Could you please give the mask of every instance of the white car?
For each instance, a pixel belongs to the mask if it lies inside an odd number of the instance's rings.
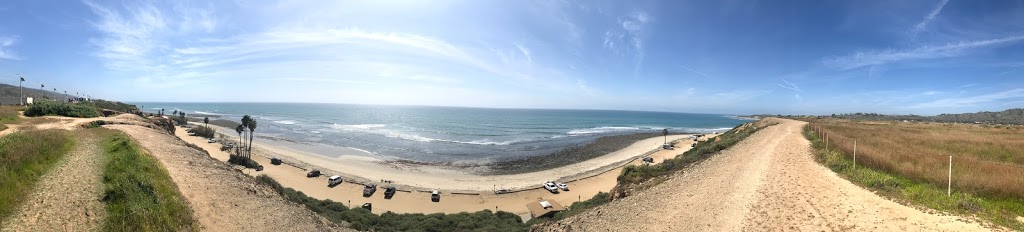
[[[328,185],[329,187],[333,187],[343,182],[343,180],[340,176],[336,175],[329,177],[328,181]]]
[[[565,183],[559,183],[558,182],[557,187],[563,191],[569,191],[569,186]]]
[[[543,184],[544,189],[545,189],[552,193],[558,193],[558,188],[554,182],[553,182],[550,181]]]

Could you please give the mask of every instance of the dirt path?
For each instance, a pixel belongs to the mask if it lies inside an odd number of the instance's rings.
[[[256,184],[255,180],[200,151],[190,147],[174,136],[152,129],[139,126],[119,125],[109,125],[105,127],[122,131],[129,135],[161,162],[190,204],[195,216],[205,230],[218,231],[327,231],[344,229],[334,228],[326,220],[301,206],[288,202],[271,189]]]
[[[101,142],[103,135],[101,130],[78,130],[72,132],[75,139],[75,145],[63,160],[48,173],[41,178],[29,197],[16,213],[1,227],[3,231],[95,231],[101,228],[106,211],[104,204],[100,201],[103,194],[102,185],[103,152]]]
[[[781,124],[763,129],[737,145],[682,173],[678,173],[663,183],[629,197],[588,211],[561,221],[534,228],[540,231],[621,231],[625,230],[646,231],[748,231],[752,230],[791,231],[855,230],[880,231],[983,231],[987,229],[978,224],[966,222],[960,217],[933,215],[884,199],[841,178],[813,160],[809,142],[800,134],[804,122],[783,120]]]

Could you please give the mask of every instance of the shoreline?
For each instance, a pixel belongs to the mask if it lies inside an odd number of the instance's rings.
[[[571,181],[573,177],[586,173],[602,172],[615,168],[613,164],[620,163],[661,148],[663,143],[661,135],[637,141],[623,148],[557,167],[519,173],[489,175],[479,174],[490,172],[489,168],[485,165],[436,164],[399,159],[380,158],[373,154],[357,149],[319,144],[297,143],[280,139],[269,139],[257,135],[253,142],[254,159],[261,157],[266,159],[257,162],[268,164],[271,157],[277,157],[302,169],[317,169],[323,172],[336,174],[348,179],[356,179],[362,182],[379,182],[383,180],[391,180],[393,184],[424,190],[435,189],[454,191],[485,192],[493,191],[495,184],[511,190],[526,189],[538,187],[545,181]],[[226,138],[226,142],[237,141],[237,135],[227,134],[228,128],[210,125]],[[669,142],[686,139],[692,134],[668,135]],[[679,143],[688,149],[688,143]],[[215,143],[217,147],[219,152],[220,143]]]
[[[648,150],[643,148],[660,147],[663,139],[659,137],[647,139],[637,147],[623,149],[619,151],[576,164],[575,168],[563,168],[516,175],[482,176],[441,168],[382,160],[369,157],[345,155],[336,158],[293,149],[266,141],[253,141],[253,158],[265,166],[261,173],[251,169],[242,169],[244,173],[254,176],[265,174],[275,179],[283,185],[312,197],[351,204],[373,203],[375,213],[390,211],[398,213],[447,213],[474,212],[485,209],[509,211],[529,219],[529,212],[525,205],[540,199],[552,200],[567,205],[580,200],[588,199],[600,192],[609,192],[616,184],[618,175],[626,164],[642,164],[641,157],[651,157],[658,163],[686,152],[693,140],[682,140],[675,150],[654,149]],[[175,135],[208,151],[213,158],[226,162],[228,153],[220,150],[220,143],[207,143],[205,139],[187,135],[184,128],[179,127]],[[393,199],[382,199],[382,189],[374,196],[362,197],[363,183],[376,183],[379,189],[392,184],[400,191]],[[571,190],[553,194],[539,188],[542,183],[549,180],[567,182]],[[341,175],[346,181],[332,189],[326,185],[326,176]],[[442,195],[441,202],[430,202],[429,190],[438,189]],[[321,177],[306,178],[305,173],[311,169],[319,169],[325,174]],[[285,163],[281,165],[271,165],[268,158],[273,156],[281,157]],[[493,194],[494,189],[511,189],[509,194]],[[238,138],[225,133],[226,141]],[[381,179],[391,180],[391,183],[382,183]],[[688,138],[680,135],[669,139]],[[711,134],[702,139],[715,136]]]

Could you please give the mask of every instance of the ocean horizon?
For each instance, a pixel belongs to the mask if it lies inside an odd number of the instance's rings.
[[[148,113],[164,109],[167,115],[176,110],[191,115],[211,115],[211,120],[222,119],[238,122],[246,113],[258,120],[256,135],[282,139],[303,144],[326,145],[354,149],[376,158],[408,160],[422,162],[484,162],[547,155],[570,146],[587,144],[603,136],[637,133],[660,133],[662,129],[669,129],[671,133],[702,133],[723,132],[747,121],[733,115],[611,110],[530,109],[484,108],[432,106],[405,106],[316,103],[192,103],[132,102]],[[329,156],[338,156],[334,154],[321,154]]]

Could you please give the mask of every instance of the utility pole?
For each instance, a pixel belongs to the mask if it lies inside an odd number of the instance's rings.
[[[21,96],[20,99],[20,105],[25,105],[25,100],[23,90],[23,86],[22,88],[23,83],[25,80],[19,73],[18,75],[20,79],[19,86],[19,91]]]

